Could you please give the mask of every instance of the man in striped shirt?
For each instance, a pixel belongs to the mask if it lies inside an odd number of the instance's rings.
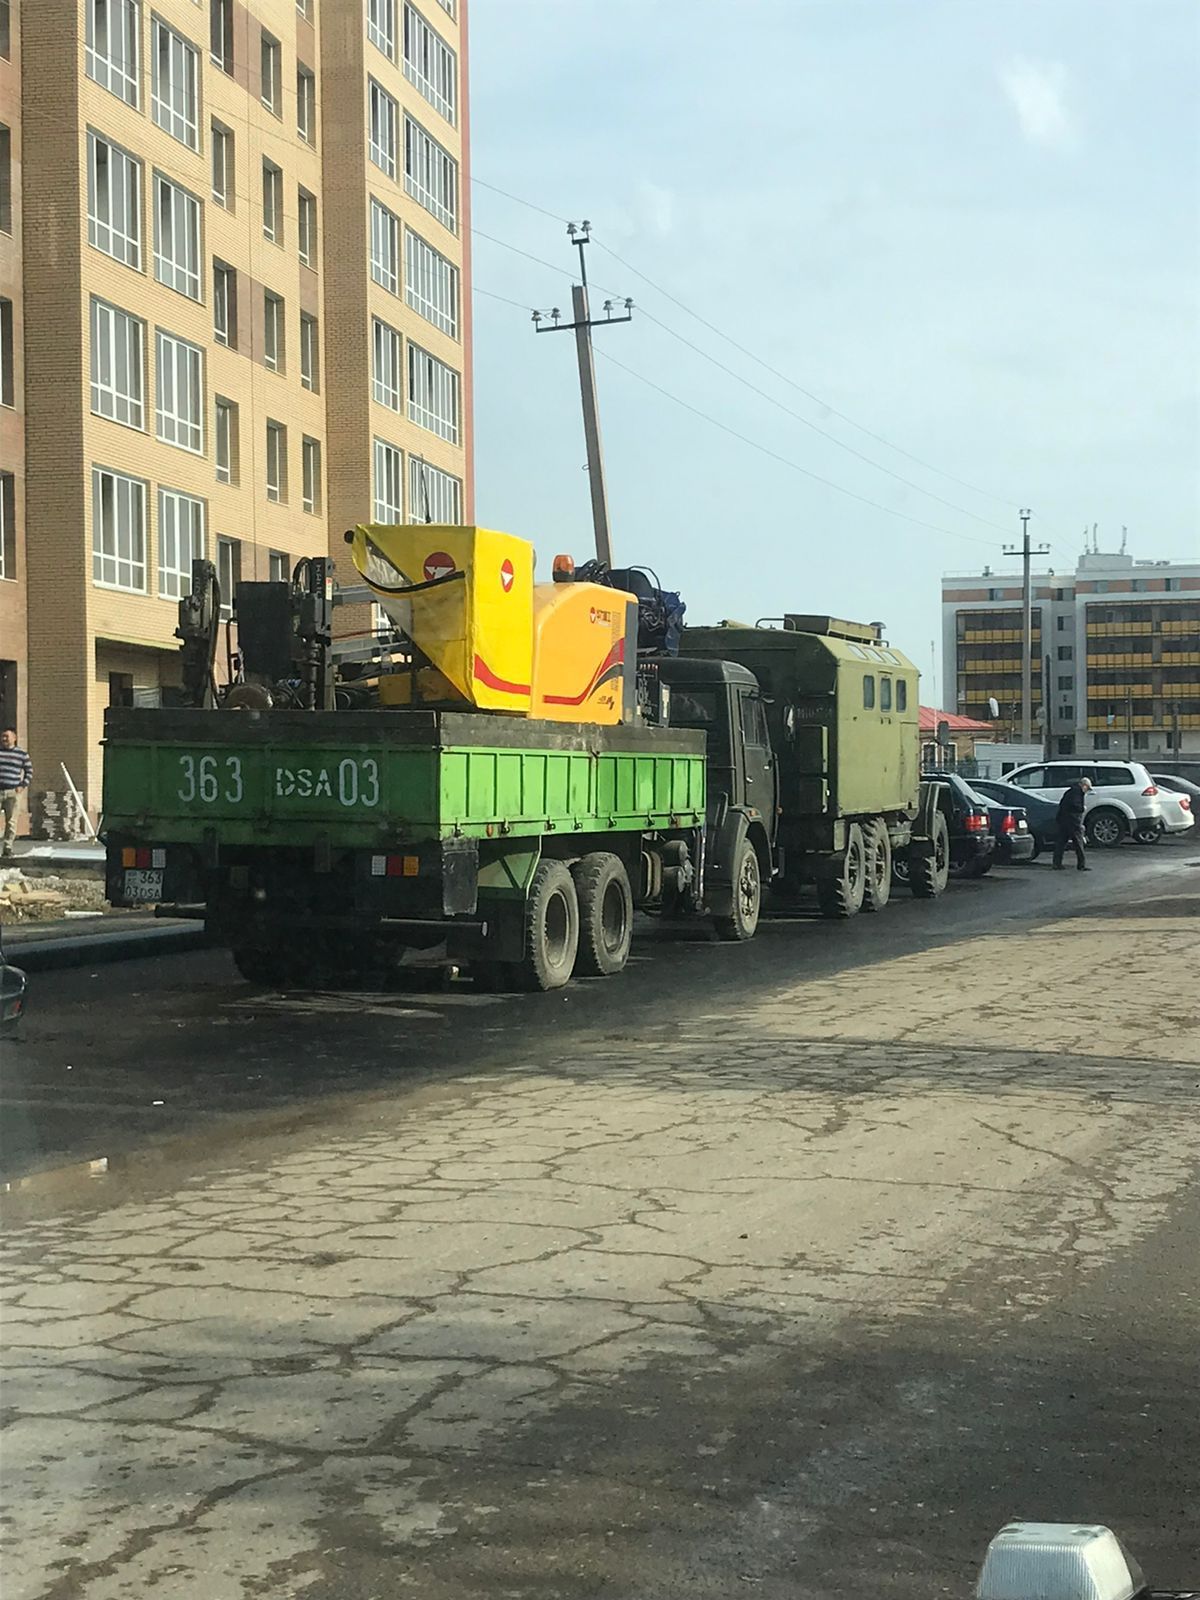
[[[16,830],[15,817],[19,794],[30,786],[32,778],[32,765],[28,754],[18,746],[16,731],[11,728],[0,730],[0,817],[3,821],[2,840],[0,847],[0,858],[12,858]]]

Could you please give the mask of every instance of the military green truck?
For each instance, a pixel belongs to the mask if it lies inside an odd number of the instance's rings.
[[[198,562],[192,595],[180,604],[187,708],[112,708],[105,718],[104,809],[108,896],[114,905],[155,904],[163,915],[200,918],[250,981],[274,985],[330,985],[382,975],[398,960],[423,952],[467,968],[487,987],[555,989],[576,974],[611,976],[627,963],[635,909],[666,919],[707,917],[724,940],[752,938],[765,904],[787,907],[812,886],[823,914],[840,919],[887,903],[894,852],[907,852],[911,892],[932,899],[946,886],[949,842],[939,788],[919,781],[916,668],[863,626],[790,615],[778,627],[686,629],[677,655],[643,622],[656,616],[654,595],[622,593],[630,652],[625,719],[613,726],[521,716],[452,704],[406,704],[402,682],[373,699],[388,671],[335,660],[322,564],[283,585],[241,585],[237,599],[241,656],[229,687],[217,687],[211,673],[218,602],[211,564]],[[412,605],[449,575],[426,561],[436,577],[393,587]],[[421,650],[410,636],[399,651],[406,671],[417,671]],[[608,617],[611,600],[586,612]]]

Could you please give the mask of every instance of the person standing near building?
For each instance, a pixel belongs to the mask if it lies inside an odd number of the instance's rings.
[[[9,859],[13,856],[16,831],[16,809],[21,792],[28,789],[32,780],[32,766],[29,755],[18,745],[15,728],[0,729],[0,817],[4,821],[0,838],[0,858]]]
[[[1083,821],[1088,793],[1092,788],[1091,780],[1086,777],[1081,777],[1067,789],[1060,801],[1057,814],[1057,834],[1053,857],[1054,870],[1062,870],[1065,849],[1069,843],[1075,852],[1077,870],[1087,871],[1084,828]]]

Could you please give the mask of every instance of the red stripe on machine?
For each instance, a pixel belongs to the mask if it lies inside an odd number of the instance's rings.
[[[615,644],[599,666],[586,687],[579,695],[569,696],[547,694],[544,698],[547,704],[571,706],[581,705],[599,686],[606,676],[615,675],[614,670],[624,663],[625,640],[621,639]]]
[[[530,693],[530,684],[521,685],[499,678],[477,653],[474,659],[473,676],[477,681],[494,690],[505,693],[526,695]]]

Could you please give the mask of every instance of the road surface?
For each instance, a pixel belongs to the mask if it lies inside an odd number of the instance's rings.
[[[1010,1516],[1105,1519],[1121,1530],[1159,1585],[1197,1580],[1200,1429],[1192,1397],[1200,1319],[1200,983],[1200,848],[1176,845],[1099,857],[1086,878],[1036,865],[956,887],[936,908],[907,900],[844,927],[802,920],[769,926],[749,948],[642,938],[630,973],[542,998],[420,993],[280,997],[249,988],[217,952],[38,977],[26,1042],[3,1047],[7,1193],[3,1473],[10,1537],[5,1600],[393,1597],[787,1597],[968,1595],[987,1538]]]

